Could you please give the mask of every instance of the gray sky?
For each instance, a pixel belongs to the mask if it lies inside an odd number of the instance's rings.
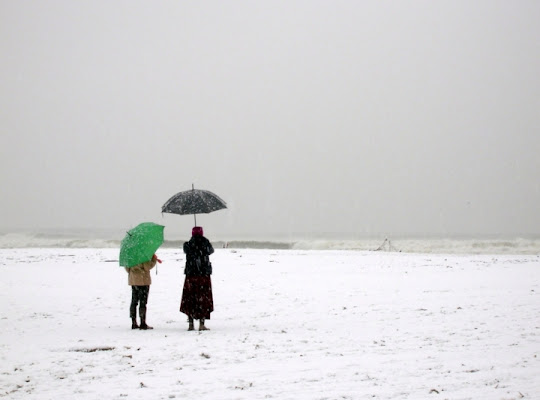
[[[0,187],[0,231],[15,229],[128,228],[147,220],[165,224],[170,232],[189,233],[193,218],[160,213],[162,204],[175,193],[195,186],[213,191],[227,201],[230,208],[197,218],[211,236],[256,236],[337,233],[356,234],[508,234],[540,234],[540,3],[536,1],[417,1],[395,2],[365,1],[87,1],[0,1]]]

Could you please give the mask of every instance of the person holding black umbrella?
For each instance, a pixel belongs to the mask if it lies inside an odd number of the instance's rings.
[[[205,320],[210,319],[210,314],[214,309],[211,279],[212,267],[209,257],[214,251],[213,247],[209,240],[203,234],[203,227],[195,226],[192,230],[192,235],[191,239],[183,244],[183,250],[186,255],[185,272],[185,278],[181,300],[180,311],[188,316],[189,325],[188,330],[190,331],[194,330],[194,320],[199,319],[199,331],[209,330],[205,325]]]

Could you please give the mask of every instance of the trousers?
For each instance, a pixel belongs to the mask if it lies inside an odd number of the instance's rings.
[[[137,305],[139,306],[139,316],[143,322],[146,318],[146,312],[150,286],[132,286],[132,296],[130,310],[130,315],[131,319],[135,319],[136,315]]]

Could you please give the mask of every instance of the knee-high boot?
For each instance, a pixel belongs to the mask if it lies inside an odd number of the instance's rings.
[[[140,310],[141,323],[140,328],[142,330],[149,330],[154,328],[146,324],[146,307],[141,307]]]

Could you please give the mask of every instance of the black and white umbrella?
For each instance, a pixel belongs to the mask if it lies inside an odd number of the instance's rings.
[[[196,190],[193,185],[191,190],[183,191],[176,194],[169,199],[162,207],[162,212],[184,215],[193,214],[195,219],[195,225],[197,225],[196,220],[196,214],[204,214],[227,208],[226,203],[218,196],[210,191],[197,189]]]

